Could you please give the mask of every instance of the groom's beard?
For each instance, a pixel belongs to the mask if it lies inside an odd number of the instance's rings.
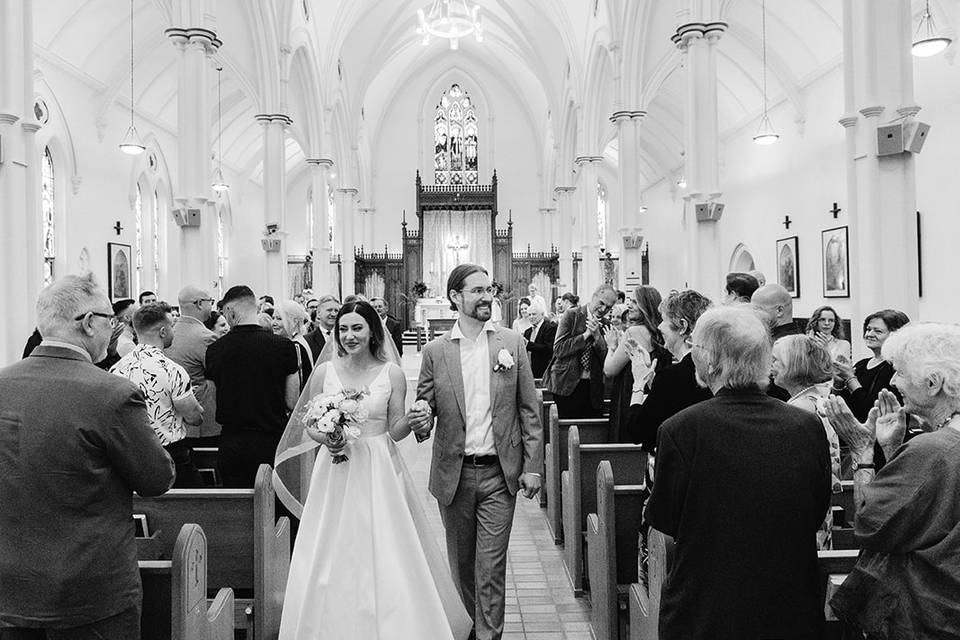
[[[482,322],[490,320],[492,313],[492,303],[480,302],[464,312],[467,316]]]

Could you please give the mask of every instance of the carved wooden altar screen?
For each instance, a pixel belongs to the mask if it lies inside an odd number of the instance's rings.
[[[383,297],[387,302],[389,314],[402,321],[405,315],[404,282],[404,264],[403,253],[389,253],[386,245],[383,253],[364,253],[361,248],[355,250],[355,284],[357,291],[368,297]]]
[[[555,246],[548,252],[531,252],[528,244],[527,251],[513,254],[512,261],[512,277],[510,282],[505,282],[503,313],[505,321],[505,326],[509,326],[517,316],[519,299],[527,295],[529,283],[537,284],[547,282],[549,286],[542,285],[538,287],[539,293],[544,299],[548,306],[547,313],[551,312],[556,299],[565,292],[558,291],[555,284],[559,279],[559,255]]]

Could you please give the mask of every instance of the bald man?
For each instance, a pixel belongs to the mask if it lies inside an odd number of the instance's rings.
[[[202,422],[197,426],[187,425],[187,440],[212,437],[220,435],[220,427],[215,421],[216,407],[216,390],[213,382],[205,378],[204,366],[207,347],[217,339],[215,334],[203,324],[209,318],[215,301],[207,291],[194,285],[187,285],[178,293],[178,302],[182,315],[175,325],[173,344],[164,350],[166,356],[184,368],[189,376],[196,397],[204,409]]]
[[[799,334],[794,322],[792,314],[792,298],[789,292],[779,284],[767,284],[757,289],[751,296],[751,303],[762,311],[769,327],[774,341],[784,336]]]

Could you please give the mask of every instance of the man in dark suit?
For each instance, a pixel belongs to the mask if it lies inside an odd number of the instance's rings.
[[[617,290],[605,283],[596,289],[589,304],[570,309],[563,314],[557,330],[552,358],[545,374],[544,386],[553,393],[560,418],[596,417],[601,414],[603,402],[603,363],[606,353],[606,343],[602,338],[601,329],[604,318],[617,301]]]
[[[530,355],[532,372],[535,378],[542,378],[553,354],[553,347],[558,325],[545,317],[547,311],[539,301],[533,301],[529,307],[527,318],[533,325],[522,334],[526,341],[526,348]]]
[[[331,335],[341,305],[338,299],[332,295],[324,295],[318,301],[315,323],[317,328],[303,336],[310,347],[315,362],[317,361],[327,340]]]
[[[797,328],[793,320],[792,299],[790,294],[785,288],[778,284],[771,283],[758,288],[754,292],[751,297],[751,302],[762,315],[761,319],[766,321],[769,329],[772,342],[782,337],[801,333]],[[770,383],[766,391],[768,395],[786,402],[790,399],[790,394],[784,389],[775,384],[771,374]]]
[[[91,275],[64,277],[42,291],[37,303],[38,325],[43,340],[28,357],[0,371],[0,537],[0,637],[139,638],[142,593],[132,521],[131,493],[154,497],[167,491],[174,481],[174,464],[152,429],[142,392],[130,381],[103,371],[92,364],[103,359],[116,322],[108,299]]]
[[[378,297],[371,298],[370,303],[383,321],[387,331],[393,340],[399,355],[402,356],[403,346],[403,339],[401,326],[399,320],[388,313],[388,307],[385,299]]]

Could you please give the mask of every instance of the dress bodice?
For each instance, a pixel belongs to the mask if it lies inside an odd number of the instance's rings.
[[[368,413],[367,419],[360,425],[361,431],[361,438],[381,435],[387,432],[387,413],[389,400],[392,389],[387,371],[388,365],[385,363],[369,385],[368,393],[360,400],[362,406]],[[324,379],[323,394],[334,394],[344,390],[344,386],[332,362],[328,366],[328,372]]]

